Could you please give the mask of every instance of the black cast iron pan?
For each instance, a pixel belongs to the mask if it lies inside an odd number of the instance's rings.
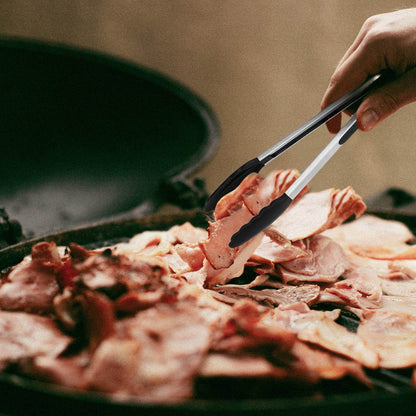
[[[215,116],[207,104],[187,88],[161,74],[120,59],[89,51],[20,39],[0,39],[0,207],[6,208],[8,215],[21,223],[25,237],[36,236],[111,218],[131,217],[154,212],[158,205],[177,194],[177,185],[184,195],[184,181],[211,157],[219,141],[219,126]],[[195,181],[190,187],[201,188],[201,183]],[[193,202],[185,199],[181,202],[192,206]]]
[[[175,405],[146,405],[134,402],[114,402],[99,394],[70,391],[6,373],[0,374],[0,412],[8,416],[33,414],[70,416],[91,414],[110,415],[256,415],[325,415],[366,416],[373,414],[378,416],[395,414],[412,415],[416,413],[416,390],[410,387],[410,372],[373,371],[370,376],[376,386],[375,392],[347,382],[333,383],[322,386],[323,394],[318,395],[299,390],[295,392],[290,385],[282,384],[273,385],[261,380],[213,380],[199,387],[197,397],[186,403]],[[207,219],[203,211],[193,210],[176,214],[154,215],[133,219],[110,221],[91,226],[81,227],[16,244],[0,251],[0,269],[6,269],[14,265],[30,252],[31,246],[39,240],[55,241],[59,246],[74,242],[91,247],[126,239],[139,232],[146,230],[164,230],[175,224],[181,224],[188,220],[196,226],[206,227]],[[415,233],[416,215],[409,214],[410,226]],[[347,327],[352,326],[349,316],[344,316],[344,322]],[[387,217],[397,219],[392,209]]]

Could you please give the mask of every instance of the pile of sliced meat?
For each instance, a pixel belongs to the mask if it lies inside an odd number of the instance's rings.
[[[141,402],[160,403],[184,401],[194,397],[197,380],[240,379],[283,381],[313,389],[324,380],[336,380],[348,377],[371,389],[365,370],[380,368],[416,368],[416,247],[409,244],[415,237],[404,224],[364,214],[365,204],[352,188],[311,192],[305,189],[284,214],[265,231],[243,245],[233,249],[228,246],[231,236],[265,206],[284,192],[298,176],[297,170],[275,171],[265,178],[255,174],[248,176],[237,189],[219,201],[207,230],[185,223],[164,231],[147,231],[135,236],[128,242],[96,250],[87,250],[75,244],[63,249],[46,242],[35,244],[31,255],[2,277],[0,288],[0,366],[3,371],[14,371],[71,388],[105,393],[116,399],[136,399]],[[353,333],[338,322],[342,309],[359,316],[358,328]]]

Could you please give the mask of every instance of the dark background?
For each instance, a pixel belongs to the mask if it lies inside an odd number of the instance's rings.
[[[206,179],[209,191],[214,190],[221,180],[245,161],[261,153],[316,113],[332,72],[341,57],[354,39],[365,19],[371,15],[411,6],[409,1],[317,0],[175,0],[0,0],[0,36],[26,37],[72,45],[118,56],[159,71],[188,86],[208,102],[217,114],[222,127],[221,145],[214,158],[198,174]],[[365,198],[389,186],[397,186],[416,193],[415,119],[416,111],[415,105],[409,105],[384,122],[372,132],[356,134],[311,183],[313,190],[351,185]],[[266,168],[297,168],[302,171],[330,138],[325,129],[321,129]]]

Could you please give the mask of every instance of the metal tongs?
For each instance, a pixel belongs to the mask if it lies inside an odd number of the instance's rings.
[[[391,77],[386,73],[381,73],[371,77],[360,86],[344,95],[273,146],[257,157],[245,163],[228,177],[212,194],[208,199],[205,206],[205,211],[212,211],[221,197],[235,189],[247,175],[253,172],[258,172],[267,164],[306,136],[341,112],[347,109],[387,81]],[[352,135],[357,130],[356,117],[355,113],[341,130],[336,134],[330,142],[289,188],[285,193],[265,207],[236,233],[232,236],[229,246],[236,247],[246,242],[265,229],[279,217],[289,206],[292,201],[336,152]]]

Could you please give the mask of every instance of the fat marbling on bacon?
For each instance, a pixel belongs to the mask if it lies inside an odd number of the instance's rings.
[[[263,179],[258,173],[248,176],[237,189],[221,199],[206,230],[187,223],[177,225],[166,231],[147,231],[114,246],[89,251],[75,243],[61,251],[52,243],[43,242],[33,246],[31,255],[3,276],[0,285],[0,365],[3,371],[17,370],[22,374],[72,388],[98,392],[119,400],[125,399],[151,403],[181,402],[201,395],[196,386],[202,381],[213,384],[220,377],[232,381],[241,378],[302,386],[302,390],[314,394],[322,379],[335,380],[350,376],[367,388],[372,388],[365,369],[416,367],[415,329],[416,323],[416,260],[414,247],[408,245],[414,236],[404,224],[364,215],[365,204],[350,186],[343,190],[330,189],[318,192],[303,191],[284,214],[262,233],[240,247],[232,249],[227,246],[232,234],[290,186],[298,176],[297,170],[275,171]],[[338,319],[342,308],[356,314],[360,319],[356,332],[343,328]],[[327,304],[332,304],[331,310],[321,310]],[[344,224],[351,216],[360,217]]]

